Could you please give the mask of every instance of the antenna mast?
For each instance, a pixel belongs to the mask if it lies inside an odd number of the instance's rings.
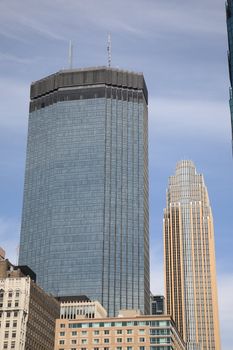
[[[108,67],[111,67],[112,55],[112,50],[111,39],[111,35],[109,32],[108,37],[107,49],[108,57]]]
[[[71,39],[69,42],[69,53],[68,57],[69,69],[72,69],[73,61],[73,45]]]

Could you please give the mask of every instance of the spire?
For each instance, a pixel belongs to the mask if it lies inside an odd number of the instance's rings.
[[[111,67],[112,51],[111,39],[111,35],[109,32],[108,37],[107,47],[108,59],[108,67]]]
[[[72,69],[73,61],[73,45],[71,39],[69,42],[69,48],[68,61],[69,69]]]

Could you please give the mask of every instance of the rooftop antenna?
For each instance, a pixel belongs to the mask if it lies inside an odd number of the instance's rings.
[[[111,67],[112,53],[111,37],[111,35],[109,32],[108,37],[107,47],[108,59],[108,67]]]
[[[73,45],[71,39],[69,42],[69,58],[68,56],[69,69],[72,69],[73,61]]]

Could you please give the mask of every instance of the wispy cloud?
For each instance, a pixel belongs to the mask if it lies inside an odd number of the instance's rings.
[[[9,63],[10,62],[21,64],[31,64],[31,63],[35,64],[39,59],[38,57],[34,58],[22,57],[17,56],[8,54],[0,53],[0,61],[4,61]]]

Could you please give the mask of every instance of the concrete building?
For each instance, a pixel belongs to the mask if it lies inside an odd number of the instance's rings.
[[[167,206],[164,212],[164,247],[165,269],[166,310],[173,318],[182,336],[187,344],[187,350],[220,350],[221,347],[220,342],[216,277],[214,237],[214,231],[212,214],[206,186],[202,175],[197,173],[193,161],[185,160],[177,163],[175,175],[170,177],[167,195]]]
[[[60,303],[60,319],[70,319],[91,318],[100,318],[107,317],[107,313],[106,311],[101,304],[97,301],[70,301],[69,299]]]
[[[153,315],[161,315],[165,313],[165,301],[164,296],[160,295],[152,295],[151,293],[150,300],[150,314]]]
[[[186,350],[185,345],[179,334],[173,321],[170,316],[142,316],[139,312],[127,311],[120,311],[121,316],[113,318],[85,319],[74,320],[60,319],[56,321],[56,325],[55,350]]]
[[[135,308],[149,314],[150,309],[149,262],[148,191],[148,133],[147,90],[143,75],[109,67],[63,70],[35,82],[31,86],[31,95],[24,193],[19,259],[19,264],[30,266],[36,273],[39,285],[46,291],[58,296],[85,295],[92,300],[98,300],[111,316],[116,315],[121,308]]]
[[[40,288],[36,284],[33,280],[35,275],[30,269],[24,266],[22,269],[11,264],[8,260],[2,259],[0,262],[0,349],[31,350],[53,350],[54,346],[55,324],[55,319],[59,317],[59,302],[51,296],[47,294]]]

